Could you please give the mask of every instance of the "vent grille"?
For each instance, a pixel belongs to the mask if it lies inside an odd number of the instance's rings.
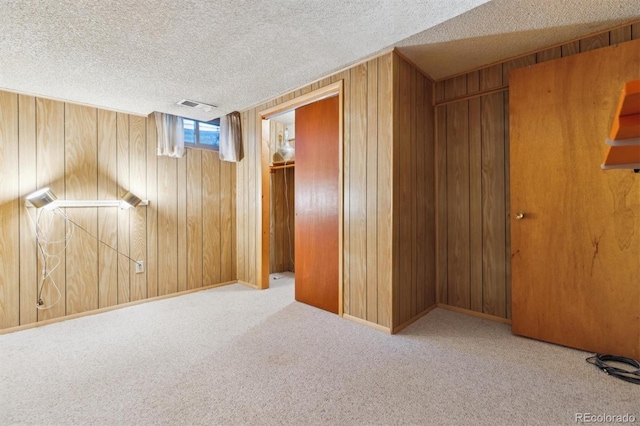
[[[179,105],[191,108],[199,109],[206,112],[211,112],[214,108],[218,108],[216,106],[199,102],[185,99],[184,99],[176,103]]]

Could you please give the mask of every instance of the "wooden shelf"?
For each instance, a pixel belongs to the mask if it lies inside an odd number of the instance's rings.
[[[270,173],[274,173],[278,170],[291,168],[295,168],[295,162],[286,163],[282,162],[277,162],[279,163],[273,163],[275,164],[270,167]]]
[[[609,138],[605,141],[608,146],[604,161],[601,167],[604,169],[618,169],[623,168],[636,170],[640,168],[640,80],[628,81],[624,86],[620,96]]]

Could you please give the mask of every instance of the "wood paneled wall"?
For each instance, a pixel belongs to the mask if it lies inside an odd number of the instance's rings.
[[[295,236],[295,191],[295,168],[289,168],[285,169],[279,169],[270,174],[270,273],[278,272],[294,271],[295,263],[294,234]]]
[[[392,139],[392,54],[390,53],[331,76],[242,113],[247,157],[237,166],[238,199],[238,278],[261,287],[263,278],[259,276],[261,237],[264,227],[261,221],[260,157],[263,150],[258,112],[337,81],[343,80],[344,117],[343,130],[344,217],[343,281],[344,291],[343,300],[345,313],[388,328],[392,327],[391,307],[392,271],[391,265]]]
[[[438,302],[502,318],[511,318],[511,303],[509,193],[509,111],[508,96],[509,72],[514,69],[640,38],[640,24],[633,24],[544,50],[441,81],[436,83],[436,144],[437,238],[437,266]]]
[[[155,120],[148,118],[0,91],[0,328],[8,328],[236,279],[235,184],[235,164],[220,162],[217,152],[188,149],[185,157],[178,159],[156,156]],[[145,261],[145,273],[136,274],[132,262],[76,227],[67,248],[60,253],[60,265],[52,275],[61,293],[61,301],[47,311],[36,309],[41,260],[37,254],[33,221],[35,210],[24,208],[24,197],[36,189],[50,186],[59,199],[116,199],[128,190],[150,201],[150,206],[127,210],[115,208],[67,208],[67,214],[93,235],[127,255]],[[63,219],[43,210],[43,232],[51,239],[63,238],[67,229]],[[46,306],[56,301],[57,291],[46,283],[42,296]]]
[[[295,261],[294,237],[295,233],[295,199],[294,195],[295,181],[295,168],[274,170],[270,175],[270,221],[269,226],[270,258],[270,273],[290,271],[294,271]],[[285,124],[274,120],[269,120],[269,158],[272,159],[274,154],[284,141]],[[290,140],[291,145],[295,148],[295,140]]]
[[[432,156],[433,138],[432,83],[392,52],[360,64],[242,113],[246,158],[237,168],[238,196],[238,278],[262,288],[260,249],[261,239],[269,225],[261,223],[260,155],[269,155],[268,144],[261,143],[262,133],[259,112],[335,82],[343,80],[343,178],[344,207],[343,216],[343,305],[345,314],[392,330],[433,304],[435,298],[434,289],[433,196]],[[407,168],[395,157],[407,159],[413,165]]]
[[[413,65],[396,55],[394,59],[394,110],[393,115],[394,139],[393,162],[393,240],[394,328],[399,327],[423,313],[436,303],[435,288],[435,191],[433,163],[434,159],[434,129],[433,82],[420,73]]]

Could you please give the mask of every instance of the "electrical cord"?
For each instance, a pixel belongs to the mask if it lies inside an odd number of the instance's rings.
[[[41,256],[43,265],[41,273],[36,306],[37,310],[44,310],[49,309],[59,303],[62,298],[62,294],[56,283],[52,274],[59,266],[61,262],[59,254],[66,249],[73,234],[73,227],[66,227],[67,231],[63,239],[55,240],[49,240],[43,233],[41,222],[42,216],[42,209],[36,213],[36,219],[34,224],[33,219],[29,213],[29,217],[35,227],[36,235],[36,244]],[[55,302],[45,306],[42,296],[45,285],[48,281],[58,295]],[[63,247],[55,253],[51,253],[51,248],[60,243],[64,243]],[[53,219],[53,215],[50,215],[46,228],[50,230]]]
[[[595,354],[595,355],[586,359],[587,362],[599,368],[607,374],[630,383],[640,385],[640,362],[633,359],[620,356]],[[636,369],[635,371],[623,369],[609,364],[606,362],[615,362],[628,365]]]
[[[53,240],[48,239],[44,233],[41,223],[43,209],[39,209],[36,214],[36,218],[35,223],[30,213],[29,217],[35,228],[36,234],[36,244],[42,259],[42,266],[37,299],[36,308],[40,310],[50,309],[62,300],[62,294],[53,277],[53,273],[59,266],[61,262],[60,254],[65,251],[69,244],[75,227],[79,228],[98,241],[119,254],[138,264],[139,262],[108,244],[92,234],[84,227],[73,220],[60,208],[56,208],[51,212],[55,213],[49,216],[49,220],[45,227],[47,230],[52,228],[53,218],[57,215],[62,217],[67,231],[63,239]],[[56,301],[48,305],[45,305],[42,297],[46,282],[50,284],[58,295]],[[52,248],[60,244],[64,244],[57,252],[53,253]]]

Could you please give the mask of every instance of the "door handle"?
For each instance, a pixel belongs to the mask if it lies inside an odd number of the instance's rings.
[[[515,214],[515,219],[518,220],[522,220],[525,216],[525,212],[523,211],[517,211]]]

